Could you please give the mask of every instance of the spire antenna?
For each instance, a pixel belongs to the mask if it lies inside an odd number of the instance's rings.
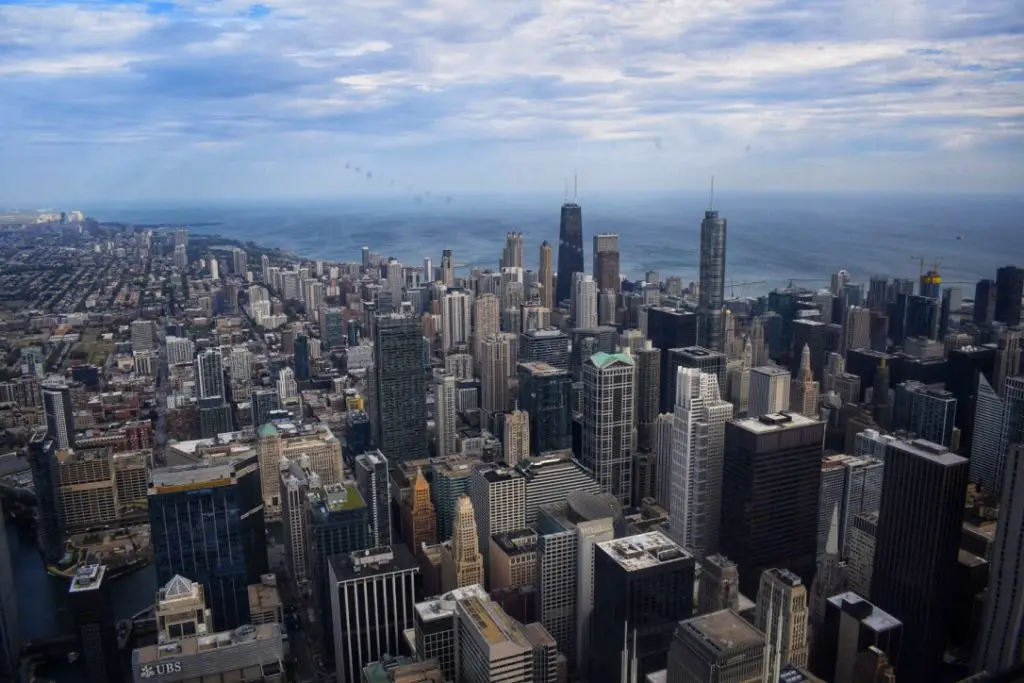
[[[568,179],[569,178],[565,177],[564,182],[564,197],[563,199],[564,203],[568,203]]]
[[[710,189],[709,204],[709,210],[713,210],[714,188],[714,177],[712,174],[711,179]]]
[[[577,175],[578,174],[574,173],[573,192],[573,203],[577,203]]]

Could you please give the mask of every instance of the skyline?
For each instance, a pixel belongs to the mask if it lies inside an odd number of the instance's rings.
[[[586,191],[703,188],[712,173],[734,189],[959,191],[1009,193],[1022,189],[1022,57],[1016,46],[1024,27],[1012,5],[991,1],[973,3],[969,14],[951,1],[855,3],[745,0],[733,3],[637,1],[621,7],[586,1],[490,3],[485,9],[465,0],[357,0],[340,4],[315,0],[135,2],[44,3],[0,0],[0,120],[0,141],[10,162],[0,172],[5,201],[72,201],[330,197],[364,194],[551,191],[578,168]]]

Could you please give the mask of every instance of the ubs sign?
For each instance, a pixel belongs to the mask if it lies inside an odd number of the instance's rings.
[[[180,673],[182,670],[181,662],[176,661],[161,663],[153,665],[145,665],[139,668],[139,677],[143,680],[148,680],[169,674],[176,673]]]

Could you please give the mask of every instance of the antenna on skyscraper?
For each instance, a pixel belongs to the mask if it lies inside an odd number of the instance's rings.
[[[577,199],[577,177],[576,173],[574,173],[573,196],[573,203],[576,203]]]
[[[568,179],[567,176],[564,180],[564,203],[568,203]]]
[[[710,191],[709,202],[709,210],[713,210],[714,186],[714,177],[712,174],[711,179]]]

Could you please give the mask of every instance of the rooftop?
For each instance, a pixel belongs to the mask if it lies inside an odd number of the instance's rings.
[[[735,420],[732,424],[755,434],[763,434],[822,424],[820,421],[803,415],[799,413],[783,411],[778,413],[774,413],[757,417],[751,417]]]
[[[537,542],[539,537],[536,531],[531,528],[524,528],[496,534],[495,533],[492,537],[497,546],[508,555],[517,555],[536,551]]]
[[[473,597],[484,599],[488,599],[488,593],[478,583],[458,588],[443,595],[423,602],[416,603],[415,608],[419,618],[425,622],[446,618],[451,618],[454,614],[456,601]]]
[[[704,642],[709,648],[720,654],[727,654],[744,649],[763,646],[763,634],[732,610],[722,610],[693,618],[680,623],[679,628],[688,632],[693,637]]]
[[[617,353],[611,354],[600,352],[590,357],[589,362],[599,369],[603,369],[617,363],[623,363],[630,366],[634,365],[634,359],[627,353]]]
[[[777,365],[765,365],[763,366],[758,366],[751,369],[751,372],[772,376],[779,376],[781,375],[790,376],[791,372],[787,369]]]
[[[911,454],[926,458],[948,467],[966,463],[967,459],[950,452],[947,447],[922,439],[915,439],[911,441],[901,440],[890,442],[889,447]]]
[[[627,571],[635,571],[680,560],[690,559],[694,557],[660,531],[654,531],[648,533],[636,535],[599,543],[598,547],[606,553]]]
[[[670,349],[670,353],[678,354],[698,358],[723,357],[723,354],[706,348],[701,346],[690,346],[686,347]]]
[[[147,664],[173,657],[191,656],[217,649],[223,649],[255,641],[265,643],[260,647],[251,651],[261,653],[260,662],[245,662],[249,664],[267,663],[283,658],[282,635],[280,623],[254,625],[245,625],[231,631],[225,631],[192,638],[186,638],[157,645],[150,645],[136,649],[133,659],[135,665]]]
[[[551,366],[550,364],[538,361],[522,362],[517,365],[534,375],[541,376],[554,376],[567,375],[568,371]]]
[[[488,483],[498,483],[521,478],[521,474],[513,468],[493,465],[484,465],[476,468],[476,472],[480,474]]]
[[[374,576],[419,569],[418,564],[404,543],[395,545],[363,550],[345,555],[332,556],[329,561],[340,581],[363,579]]]
[[[282,601],[275,581],[266,580],[257,584],[250,584],[248,587],[248,594],[250,609],[254,611],[268,611],[277,609],[282,606]],[[274,574],[269,574],[268,577],[274,577]]]
[[[100,589],[102,585],[105,575],[106,569],[103,565],[95,564],[90,565],[85,565],[79,568],[72,579],[69,589],[70,594],[81,593]]]
[[[531,645],[522,632],[518,622],[509,617],[499,605],[488,598],[470,597],[458,603],[462,608],[477,631],[490,646],[498,646],[507,643],[530,649]]]
[[[323,506],[327,512],[335,512],[365,507],[365,503],[356,486],[351,483],[335,483],[311,488],[308,495],[311,503],[314,507]]]
[[[841,608],[843,603],[859,604],[864,603],[872,608],[871,613],[860,621],[862,623],[875,631],[884,631],[900,625],[902,622],[851,590],[828,598],[828,602],[832,603],[835,606]]]

